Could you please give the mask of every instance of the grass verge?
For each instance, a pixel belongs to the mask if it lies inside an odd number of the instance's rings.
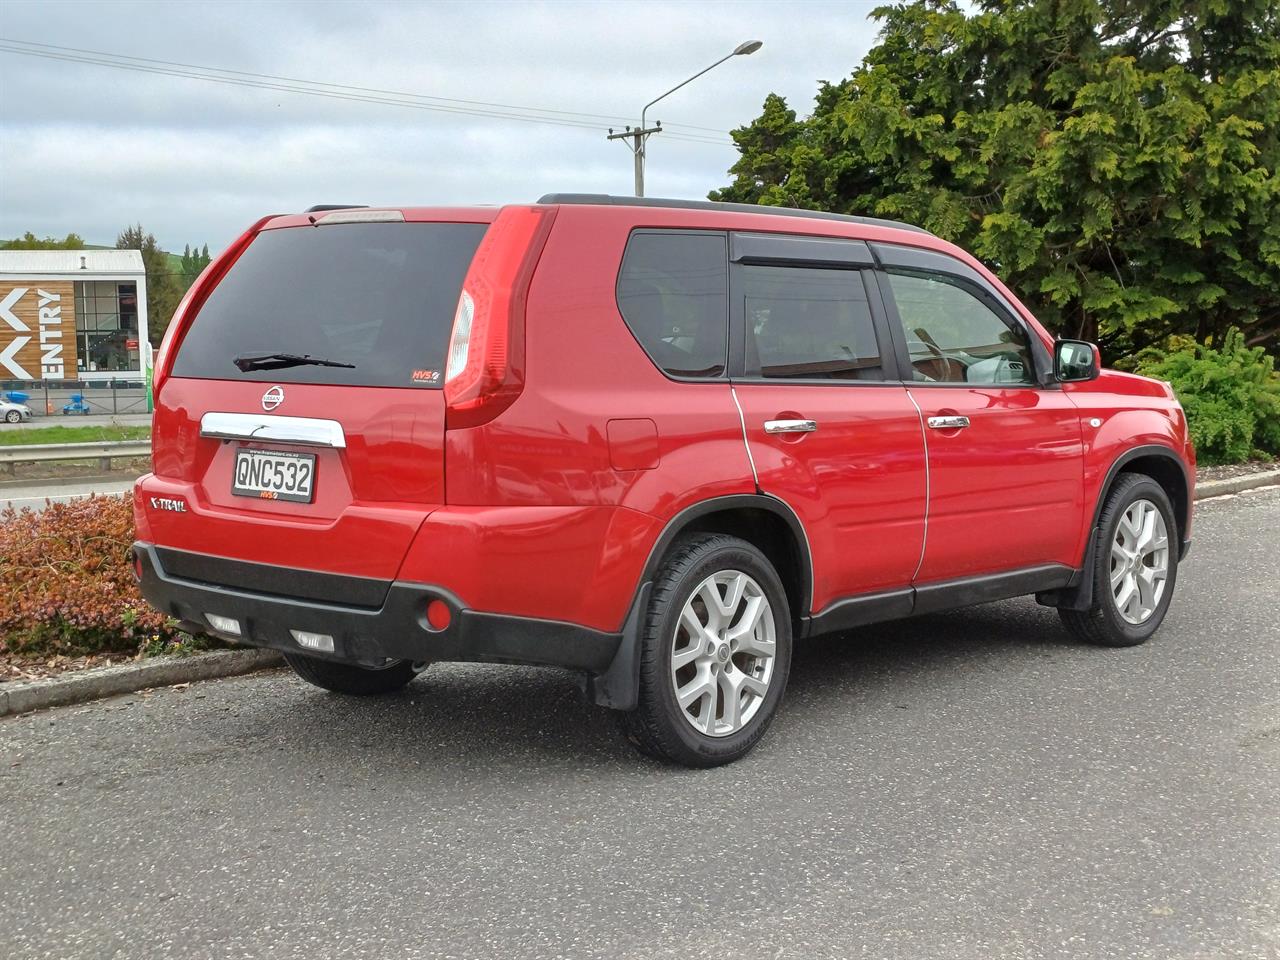
[[[56,426],[41,428],[6,430],[0,427],[0,446],[17,446],[21,445],[119,441],[149,439],[151,432],[150,426],[104,426]]]

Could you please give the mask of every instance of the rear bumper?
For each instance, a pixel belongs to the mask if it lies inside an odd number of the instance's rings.
[[[237,619],[241,628],[240,643],[313,656],[322,655],[299,645],[290,631],[296,630],[332,636],[334,644],[333,659],[374,665],[386,660],[493,662],[559,666],[597,675],[606,671],[614,660],[623,636],[564,622],[488,613],[464,608],[458,598],[445,589],[427,584],[396,581],[390,582],[239,562],[137,542],[133,548],[141,567],[140,591],[154,607],[196,629],[215,634],[207,614]],[[446,603],[452,613],[448,627],[434,631],[426,620],[426,607],[433,599]]]

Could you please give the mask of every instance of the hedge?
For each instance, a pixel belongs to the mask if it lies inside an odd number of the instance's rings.
[[[41,511],[7,509],[0,514],[0,653],[36,656],[59,654],[74,656],[98,653],[160,652],[183,641],[174,621],[150,607],[139,593],[132,568],[130,549],[133,539],[132,505],[128,496],[93,496],[68,503],[53,503]]]

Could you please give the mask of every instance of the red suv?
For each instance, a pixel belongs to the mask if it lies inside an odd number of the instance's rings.
[[[329,690],[364,695],[398,690],[433,660],[555,665],[578,671],[592,700],[617,710],[628,737],[646,754],[701,767],[740,758],[763,736],[784,694],[793,640],[868,623],[1027,594],[1058,608],[1067,630],[1087,641],[1116,647],[1144,642],[1163,621],[1189,540],[1194,459],[1183,412],[1167,384],[1101,369],[1092,344],[1051,338],[1017,299],[973,257],[929,233],[901,223],[784,209],[587,195],[550,195],[531,205],[490,208],[325,208],[260,220],[210,266],[188,294],[167,332],[155,373],[154,470],[135,485],[136,566],[146,598],[190,629],[281,651],[300,677]]]

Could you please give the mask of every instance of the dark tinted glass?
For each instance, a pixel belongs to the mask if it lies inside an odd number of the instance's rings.
[[[486,228],[484,224],[380,223],[288,228],[266,231],[258,236],[213,291],[184,338],[173,366],[174,376],[296,383],[384,386],[440,386],[452,324],[466,270]],[[305,355],[354,364],[354,368],[307,366],[241,372],[232,362],[237,355],[276,352]]]
[[[1009,323],[959,281],[943,274],[893,272],[888,273],[889,283],[905,335],[915,380],[923,382],[1002,384],[1033,384],[1035,370],[1027,334],[1024,330]]]
[[[857,271],[763,266],[743,268],[746,333],[746,374],[768,378],[835,379],[882,379],[881,359],[863,279]]]
[[[655,363],[672,376],[711,377],[724,374],[727,355],[727,241],[723,234],[640,233],[630,238],[618,283],[618,301],[627,325]]]

